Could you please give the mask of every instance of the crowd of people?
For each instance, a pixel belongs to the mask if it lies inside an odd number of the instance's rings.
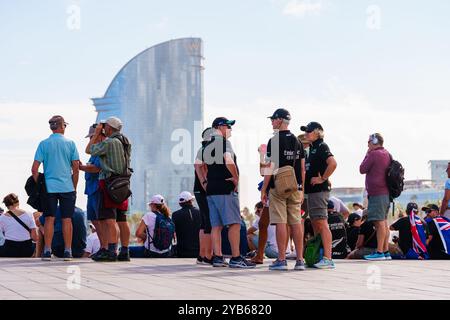
[[[189,191],[182,191],[178,198],[180,208],[172,214],[163,195],[155,194],[149,199],[147,212],[143,216],[135,232],[138,244],[130,245],[131,231],[128,221],[131,169],[131,143],[122,132],[122,121],[114,116],[89,127],[85,151],[90,157],[88,163],[82,164],[74,142],[64,136],[67,124],[62,116],[54,116],[48,121],[52,134],[40,143],[36,151],[30,177],[25,186],[29,198],[27,203],[37,210],[32,214],[20,208],[19,198],[11,192],[2,200],[8,211],[0,214],[0,257],[39,257],[49,262],[56,257],[69,261],[75,258],[89,257],[96,262],[128,261],[132,258],[165,258],[169,257],[196,258],[196,264],[244,269],[255,268],[257,264],[263,264],[265,258],[274,259],[268,270],[288,270],[288,259],[295,259],[294,270],[305,270],[307,265],[320,269],[335,269],[334,259],[390,260],[395,259],[450,259],[450,162],[447,169],[448,178],[441,207],[433,203],[420,209],[413,201],[407,205],[406,214],[389,226],[387,216],[393,196],[387,175],[393,163],[392,155],[385,149],[383,136],[378,133],[369,135],[366,155],[359,168],[366,177],[367,208],[356,202],[349,208],[339,199],[330,195],[331,187],[330,179],[337,167],[337,161],[324,139],[324,129],[319,122],[311,122],[299,129],[305,133],[297,136],[289,130],[291,115],[286,109],[279,108],[269,117],[274,134],[268,142],[259,146],[261,182],[258,187],[261,195],[260,200],[255,206],[255,220],[247,227],[241,214],[239,199],[240,174],[236,155],[229,139],[236,121],[219,116],[202,134],[202,144],[197,153],[193,169],[195,176],[193,194]],[[85,211],[75,206],[80,171],[85,172],[87,204]],[[307,264],[304,257],[310,245],[320,238],[320,254],[312,264]],[[398,232],[398,236],[392,237],[392,231]],[[38,172],[42,164],[44,173]]]

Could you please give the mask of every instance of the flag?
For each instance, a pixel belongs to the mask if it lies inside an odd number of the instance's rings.
[[[445,253],[450,255],[450,219],[447,218],[442,216],[440,216],[433,219],[433,220],[436,226],[442,242],[443,244],[444,249]]]
[[[421,257],[425,259],[429,258],[427,251],[426,244],[426,236],[424,224],[420,218],[420,217],[411,212],[409,218],[411,226],[412,242],[412,248],[414,252],[414,256],[417,258]]]

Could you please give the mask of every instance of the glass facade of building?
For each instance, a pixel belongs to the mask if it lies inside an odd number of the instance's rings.
[[[123,133],[132,141],[132,165],[134,172],[132,179],[133,196],[131,209],[142,211],[147,209],[146,203],[152,195],[158,193],[164,196],[172,209],[177,208],[178,194],[185,189],[192,192],[194,179],[193,159],[200,140],[201,130],[203,126],[203,49],[202,40],[198,38],[183,38],[162,43],[145,50],[129,61],[118,73],[112,81],[103,97],[92,99],[98,113],[97,121],[113,116],[119,117],[124,123]],[[173,152],[180,149],[180,139],[184,142],[184,149],[179,152]],[[180,154],[185,158],[182,164],[179,160]],[[180,132],[186,134],[181,137]]]

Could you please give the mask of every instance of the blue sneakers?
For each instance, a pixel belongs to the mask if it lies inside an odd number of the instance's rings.
[[[63,260],[66,261],[72,261],[73,257],[71,252],[69,251],[64,251]]]
[[[256,266],[256,264],[246,259],[241,256],[235,258],[233,257],[231,258],[229,262],[229,267],[232,268],[240,268],[244,269],[255,268]]]
[[[42,255],[42,260],[45,261],[51,261],[52,259],[52,253],[49,251],[44,251]]]
[[[303,260],[297,260],[295,265],[294,270],[301,271],[305,270],[306,269],[305,264]]]
[[[392,258],[389,252],[385,252],[384,254],[385,258],[385,260],[392,260]]]
[[[228,267],[228,263],[225,260],[223,256],[214,256],[212,260],[212,263],[213,267]]]
[[[364,258],[365,260],[374,261],[381,261],[386,260],[385,254],[383,253],[376,252],[374,253],[369,255],[365,255]]]
[[[314,264],[315,269],[316,268],[323,269],[334,269],[335,267],[333,260],[329,259],[325,257],[323,257],[318,263]]]
[[[269,267],[269,270],[280,271],[287,271],[288,269],[287,265],[287,261],[285,260],[279,261],[281,260],[276,259]]]

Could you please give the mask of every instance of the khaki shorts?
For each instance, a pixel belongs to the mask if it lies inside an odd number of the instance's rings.
[[[285,224],[292,225],[300,223],[301,219],[300,205],[300,191],[295,192],[286,199],[281,198],[276,194],[275,189],[270,189],[269,196],[270,201],[269,206],[270,224],[278,224],[282,223]]]

